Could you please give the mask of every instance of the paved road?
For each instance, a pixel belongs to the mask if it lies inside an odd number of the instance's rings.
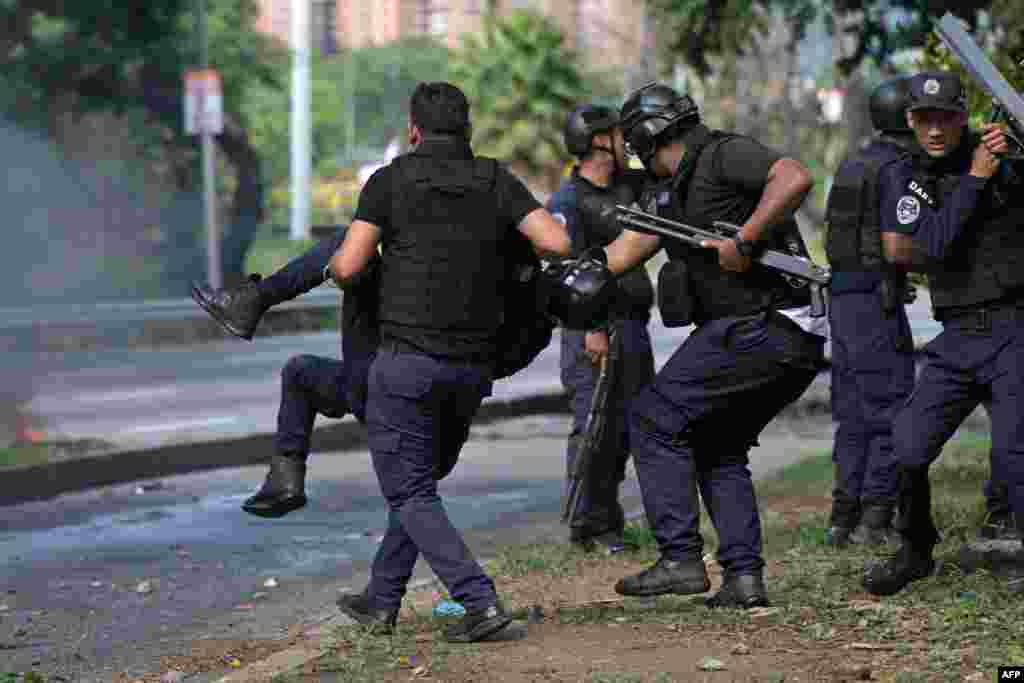
[[[37,360],[36,387],[30,410],[44,420],[48,437],[99,438],[129,448],[274,431],[279,390],[279,372],[290,356],[303,353],[337,357],[339,347],[336,333],[258,338],[252,343],[235,340],[193,347],[155,350],[117,350],[55,354]],[[542,394],[560,393],[557,339],[530,367],[510,380],[497,382],[492,402]],[[651,328],[659,368],[687,335],[690,329],[665,329],[656,315]],[[910,309],[912,326],[919,342],[932,338],[940,329],[931,318],[927,292]]]
[[[48,502],[0,507],[0,668],[0,672],[32,669],[84,683],[109,680],[122,669],[136,675],[159,671],[159,657],[189,652],[189,644],[199,639],[278,638],[292,625],[334,613],[332,603],[341,588],[359,589],[386,517],[367,453],[315,454],[311,462],[311,505],[281,520],[263,520],[243,514],[237,506],[261,481],[264,468],[247,468],[173,477],[143,485],[133,484],[63,496]],[[469,529],[470,544],[484,557],[503,544],[564,537],[565,531],[558,523],[568,416],[537,416],[476,428],[453,475],[443,483],[446,505],[458,527]],[[792,423],[780,419],[769,426],[752,455],[754,475],[764,475],[830,444],[832,428],[826,416]],[[628,509],[639,508],[635,478],[631,475],[623,490]],[[135,592],[142,581],[151,581],[151,593]],[[262,586],[271,576],[280,583],[275,589]]]

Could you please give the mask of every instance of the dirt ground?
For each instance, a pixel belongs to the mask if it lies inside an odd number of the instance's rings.
[[[918,682],[947,679],[913,672],[928,670],[927,612],[900,608],[891,644],[865,637],[864,626],[830,627],[828,618],[785,597],[786,605],[743,612],[728,609],[726,618],[703,623],[673,622],[673,609],[684,615],[701,609],[703,596],[660,598],[650,614],[614,593],[614,581],[645,566],[637,557],[590,558],[581,564],[579,573],[559,577],[540,570],[515,578],[496,578],[505,605],[541,613],[544,618],[515,623],[519,634],[503,641],[464,647],[443,645],[428,620],[421,620],[415,638],[415,654],[396,657],[397,665],[376,679],[393,683],[412,680],[453,683],[492,682],[586,681],[596,683],[703,681],[881,681]],[[784,519],[794,521],[827,508],[827,498],[797,496],[771,508]],[[336,679],[327,672],[338,671],[338,659],[307,665],[300,681],[351,680],[342,673]],[[407,620],[428,613],[438,596],[428,591],[410,597],[402,617]],[[866,594],[852,594],[849,607],[867,614],[888,608]],[[708,559],[713,591],[721,582],[720,566]],[[773,576],[785,569],[780,562],[770,562],[766,573],[770,588]],[[339,641],[337,657],[344,658],[357,644]],[[975,680],[969,658],[965,663],[965,680]]]

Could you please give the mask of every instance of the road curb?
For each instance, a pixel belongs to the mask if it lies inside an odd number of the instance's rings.
[[[61,494],[136,481],[214,469],[262,464],[268,462],[274,448],[274,434],[258,434],[239,438],[168,445],[155,448],[127,449],[55,462],[17,467],[0,470],[4,484],[0,502],[0,507],[52,498]],[[552,393],[501,402],[495,401],[482,405],[474,424],[483,424],[500,420],[538,414],[566,414],[570,409],[564,393]],[[349,451],[366,448],[365,429],[355,420],[326,425],[313,431],[312,448],[319,451]]]

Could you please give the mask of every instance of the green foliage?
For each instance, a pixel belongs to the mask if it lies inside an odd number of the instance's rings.
[[[408,114],[408,102],[415,85],[420,81],[437,79],[444,72],[449,54],[448,50],[431,39],[416,38],[381,47],[362,48],[344,52],[328,59],[314,59],[312,64],[311,93],[313,140],[313,165],[319,175],[333,175],[340,164],[380,159],[382,149],[396,136],[403,137]],[[253,143],[264,158],[264,177],[273,185],[289,177],[290,107],[288,94],[270,83],[251,88],[245,95],[243,110],[250,124]],[[287,59],[275,63],[276,79],[284,83],[289,82],[291,66]]]
[[[974,38],[1005,77],[1019,91],[1024,92],[1024,67],[1020,64],[1024,56],[1024,17],[1011,0],[996,0],[991,6],[988,21],[980,22],[972,33]],[[972,123],[976,125],[989,118],[992,108],[992,101],[985,91],[976,84],[959,61],[934,34],[929,34],[919,65],[921,69],[952,71],[960,76],[967,92],[968,108],[972,115]]]
[[[598,93],[599,85],[581,70],[576,54],[565,46],[562,33],[550,19],[534,12],[518,11],[505,17],[487,18],[481,34],[464,36],[462,47],[454,54],[449,70],[449,79],[463,89],[470,101],[473,112],[474,148],[479,153],[522,164],[532,175],[562,166],[568,158],[561,139],[566,115],[573,107]]]

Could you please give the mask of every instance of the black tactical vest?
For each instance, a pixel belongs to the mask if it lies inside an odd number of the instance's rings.
[[[859,153],[844,160],[838,168],[827,200],[826,217],[827,230],[825,248],[833,273],[846,272],[876,271],[882,268],[884,260],[881,232],[879,185],[879,174],[882,167],[906,157],[907,150],[877,138]]]
[[[1013,302],[1020,304],[1024,296],[1024,186],[1014,171],[1007,167],[1009,162],[1003,161],[1003,167],[988,183],[967,225],[951,247],[947,258],[935,272],[929,274],[929,284],[935,317],[940,320],[959,309],[968,309],[998,302]],[[942,200],[955,190],[959,176],[924,174],[921,180],[924,187]]]
[[[833,272],[832,291],[836,295],[848,291],[872,291],[877,287],[883,299],[883,309],[893,311],[902,305],[906,276],[901,269],[889,267],[885,260],[881,226],[879,175],[882,167],[910,157],[911,151],[903,141],[886,136],[877,136],[861,152],[844,160],[837,171],[827,201],[825,250]]]
[[[473,157],[466,144],[464,154],[414,152],[393,161],[393,187],[390,240],[383,250],[380,314],[382,337],[402,340],[429,354],[457,358],[482,358],[495,353],[497,332],[503,319],[506,261],[503,251],[510,228],[499,223],[494,189],[497,161]]]
[[[576,226],[572,247],[573,255],[577,256],[593,247],[606,247],[622,230],[615,219],[614,204],[630,205],[640,196],[646,176],[645,172],[627,171],[614,179],[611,188],[600,188],[574,172],[573,180],[576,210]],[[647,319],[654,302],[654,288],[646,268],[640,267],[627,272],[616,280],[617,291],[612,301],[610,317],[614,320]]]
[[[810,305],[810,294],[806,284],[794,286],[778,273],[756,266],[743,273],[727,271],[719,267],[717,250],[695,248],[666,240],[666,251],[670,259],[682,259],[686,261],[693,298],[693,321],[698,324],[717,318],[751,315],[772,309],[800,307]],[[687,154],[670,188],[661,192],[657,202],[659,214],[699,228],[712,229],[713,220],[723,220],[737,224],[741,223],[752,214],[760,200],[760,192],[742,196],[739,208],[734,216],[708,215],[702,202],[703,188],[721,184],[718,180],[715,153],[720,145],[738,135],[697,126],[686,137]],[[762,244],[767,248],[806,257],[808,253],[795,221],[791,219],[773,228],[771,236]]]

